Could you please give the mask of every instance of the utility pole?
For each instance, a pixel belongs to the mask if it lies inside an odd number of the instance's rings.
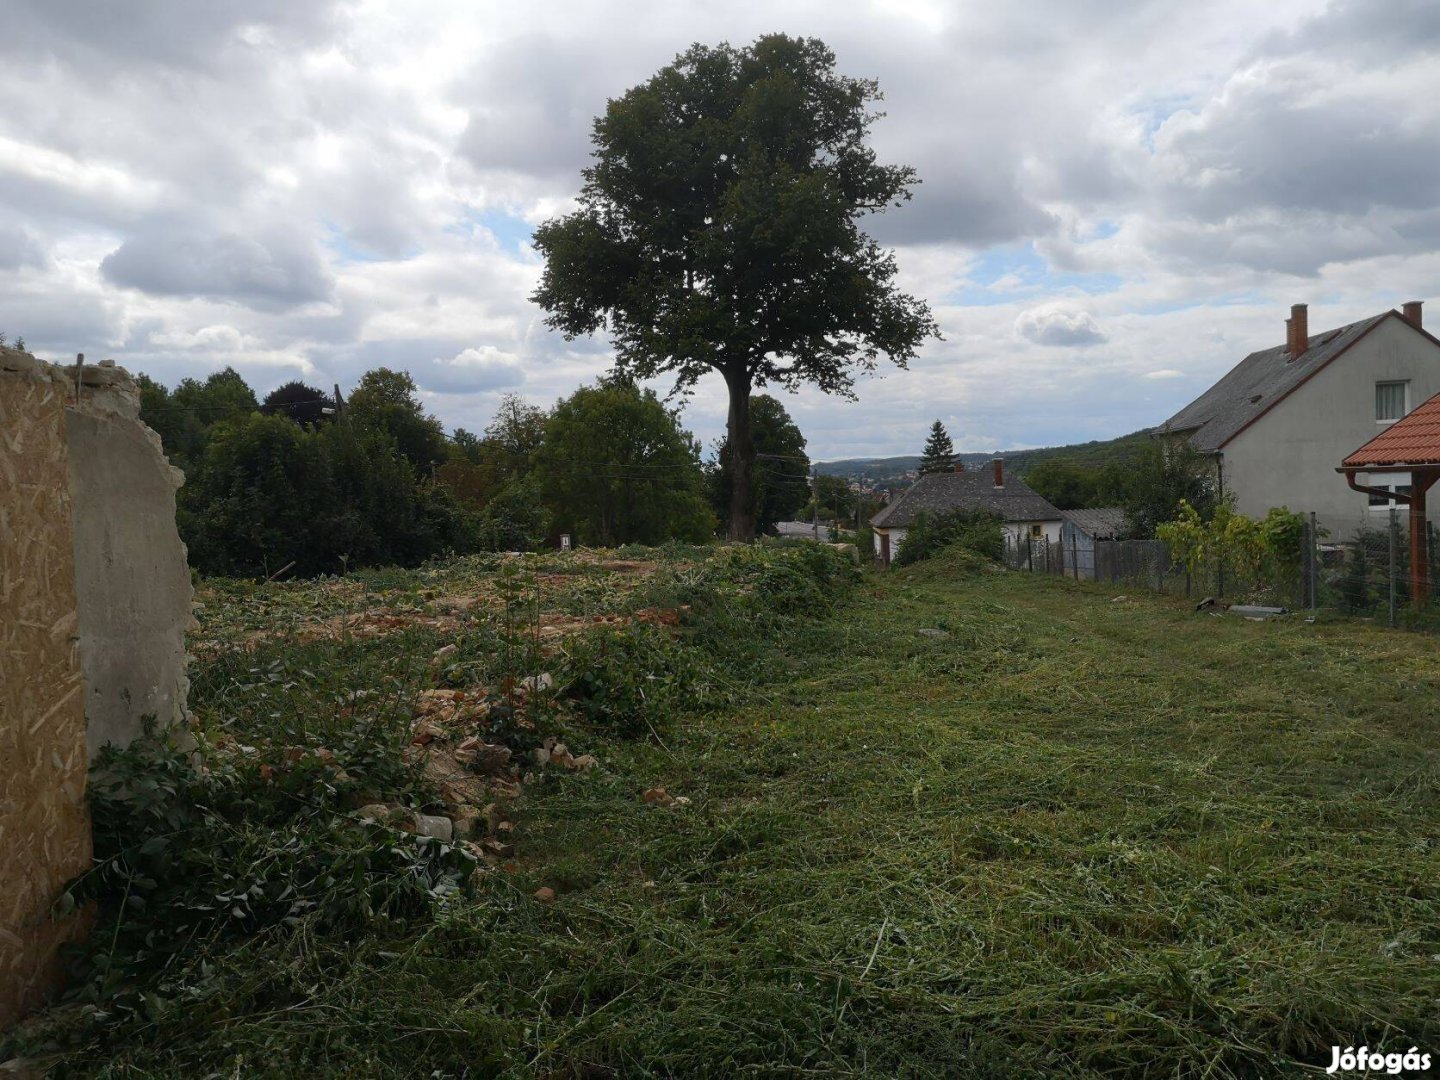
[[[812,489],[813,493],[812,512],[812,529],[814,538],[818,543],[818,508],[819,504],[818,467],[812,466]]]

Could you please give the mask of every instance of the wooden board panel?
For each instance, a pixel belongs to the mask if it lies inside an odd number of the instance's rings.
[[[88,763],[81,672],[76,643],[77,623],[72,522],[65,441],[65,384],[54,371],[10,350],[0,350],[0,1027],[43,1000],[58,982],[58,946],[84,930],[82,918],[51,919],[51,907],[65,883],[91,863],[90,823],[84,801]]]

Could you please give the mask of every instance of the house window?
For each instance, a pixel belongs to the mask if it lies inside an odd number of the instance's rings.
[[[1039,524],[1030,524],[1030,539],[1042,539],[1044,535],[1043,525]]]
[[[1406,405],[1408,383],[1403,381],[1393,381],[1389,382],[1376,382],[1375,387],[1375,399],[1376,421],[1380,423],[1390,423],[1402,418],[1407,412]]]
[[[1408,507],[1408,502],[1383,494],[1373,493],[1367,493],[1368,504],[1370,508],[1385,510],[1392,508],[1404,509]],[[1411,492],[1411,484],[1399,484],[1393,485],[1377,484],[1373,486],[1383,492],[1393,492],[1397,496],[1408,496]]]

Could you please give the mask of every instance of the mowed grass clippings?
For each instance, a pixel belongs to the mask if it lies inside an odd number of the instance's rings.
[[[1255,622],[1197,613],[1174,601],[943,560],[870,578],[835,612],[784,626],[762,648],[727,657],[733,705],[643,739],[593,738],[602,769],[533,786],[517,813],[516,859],[424,928],[395,937],[336,938],[302,933],[241,948],[225,959],[228,995],[164,1017],[118,1044],[77,1049],[56,1074],[126,1076],[1108,1076],[1233,1077],[1322,1074],[1333,1046],[1440,1049],[1440,802],[1436,796],[1440,655],[1434,639],[1353,623]],[[658,785],[689,805],[646,805],[640,793]],[[686,626],[698,649],[715,628]],[[556,890],[553,905],[531,898],[540,885]]]

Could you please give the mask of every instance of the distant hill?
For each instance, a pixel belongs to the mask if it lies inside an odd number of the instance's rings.
[[[1150,438],[1143,430],[1112,439],[1063,446],[1001,451],[1007,468],[1019,476],[1044,461],[1060,461],[1095,468],[1132,459],[1150,443]],[[815,468],[822,474],[867,481],[873,485],[907,484],[912,478],[906,475],[918,469],[920,456],[915,455],[873,459],[858,458],[816,463]],[[991,460],[994,455],[985,453],[964,453],[956,455],[966,463],[967,468],[974,468]]]

